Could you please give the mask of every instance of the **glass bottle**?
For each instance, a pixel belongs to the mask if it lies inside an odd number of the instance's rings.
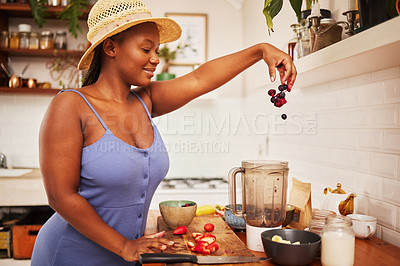
[[[9,42],[9,48],[15,49],[19,48],[19,37],[18,32],[11,32],[11,36]]]
[[[9,36],[8,31],[1,31],[0,34],[0,48],[8,48],[9,44]]]
[[[290,39],[288,43],[288,53],[292,58],[294,61],[295,57],[295,53],[294,55],[295,47],[295,46],[297,42],[297,33],[300,26],[300,24],[292,24],[290,27],[292,28],[293,34],[293,38]]]
[[[67,43],[66,32],[64,31],[58,31],[57,30],[56,35],[54,42],[54,48],[57,49],[67,49]]]
[[[321,262],[323,266],[349,266],[354,265],[355,243],[355,235],[352,226],[352,222],[350,218],[345,216],[337,215],[339,216],[329,216],[326,218],[326,222],[321,235]]]
[[[39,49],[39,34],[36,32],[32,32],[30,38],[29,45],[29,49]]]

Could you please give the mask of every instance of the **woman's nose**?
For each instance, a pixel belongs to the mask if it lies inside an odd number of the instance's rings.
[[[150,58],[150,63],[157,65],[161,62],[160,61],[157,55],[153,56]]]

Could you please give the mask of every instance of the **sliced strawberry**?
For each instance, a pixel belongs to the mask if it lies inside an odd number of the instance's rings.
[[[200,241],[204,241],[210,244],[216,241],[216,237],[213,234],[207,233],[205,234],[204,234],[194,239],[198,242]]]
[[[219,245],[218,244],[214,242],[215,243],[212,243],[206,247],[209,251],[210,250],[211,253],[219,249]]]
[[[201,233],[193,232],[195,233],[192,233],[193,238],[195,239],[203,234]]]
[[[187,245],[188,247],[192,249],[193,248],[196,246],[193,242],[189,241],[188,240]]]
[[[183,234],[187,232],[187,227],[185,226],[178,226],[173,232],[173,234]]]

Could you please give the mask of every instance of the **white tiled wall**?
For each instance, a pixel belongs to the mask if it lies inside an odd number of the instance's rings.
[[[335,187],[337,182],[341,182],[345,191],[357,193],[356,202],[356,208],[357,212],[371,215],[377,217],[380,226],[377,235],[394,244],[400,246],[400,126],[399,118],[400,106],[400,66],[390,69],[374,72],[308,88],[296,88],[287,95],[288,104],[281,109],[270,110],[274,114],[286,113],[288,118],[280,128],[280,132],[269,132],[269,142],[268,157],[286,160],[290,162],[290,177],[295,177],[303,181],[312,183],[312,194],[314,207],[319,207],[323,199],[323,187]],[[257,107],[266,102],[265,91],[250,95],[246,101],[252,103],[249,112],[257,112]],[[293,135],[293,124],[305,128],[306,122],[311,123],[307,118],[307,113],[316,115],[314,132],[308,135],[303,130]]]

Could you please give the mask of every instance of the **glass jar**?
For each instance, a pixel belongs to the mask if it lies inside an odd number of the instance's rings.
[[[61,4],[61,0],[48,0],[48,5],[53,6],[59,6]]]
[[[66,32],[64,31],[58,31],[57,30],[56,35],[54,42],[54,48],[57,49],[67,49],[67,43]]]
[[[301,27],[299,27],[297,32],[298,36],[296,45],[295,46],[297,57],[296,59],[299,59],[309,54],[310,54],[310,45],[309,30],[307,27],[303,26]]]
[[[19,37],[18,32],[11,32],[11,36],[9,42],[9,48],[15,49],[19,48]]]
[[[19,32],[19,40],[20,38],[19,44],[19,48],[22,49],[27,49],[29,48],[30,34],[29,32]]]
[[[44,31],[41,33],[40,42],[40,49],[53,49],[54,47],[54,39],[53,41],[54,34],[52,32],[48,31]]]
[[[0,48],[8,48],[9,44],[9,35],[8,31],[1,31],[0,34]]]
[[[29,47],[29,49],[39,49],[39,34],[36,32],[32,32],[30,36]]]
[[[328,216],[323,230],[321,236],[321,262],[323,266],[349,266],[354,265],[355,243],[355,235],[352,226],[352,222],[350,218],[345,216],[337,215],[339,216]]]

